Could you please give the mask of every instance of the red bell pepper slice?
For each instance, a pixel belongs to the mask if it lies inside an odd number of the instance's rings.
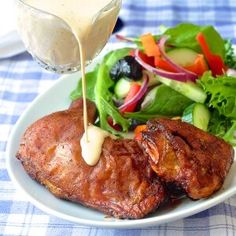
[[[198,54],[194,62],[194,64],[186,66],[184,68],[190,71],[195,73],[200,76],[209,69],[204,57],[203,54]]]
[[[198,42],[199,43],[205,57],[212,72],[213,76],[220,75],[222,75],[226,69],[226,67],[222,59],[219,55],[214,54],[211,52],[209,47],[202,32],[199,32],[196,38]]]
[[[146,63],[154,67],[155,65],[154,61],[154,57],[150,57],[148,56],[144,53],[140,51],[139,50],[139,55],[142,60]],[[135,50],[131,50],[129,54],[131,54],[129,55],[135,57]]]
[[[166,61],[160,57],[155,57],[155,67],[162,69],[166,71],[173,72],[177,72],[177,70]]]
[[[128,93],[124,101],[124,105],[126,103],[134,97],[139,91],[141,87],[141,85],[137,83],[132,83]],[[130,104],[130,105],[126,107],[121,110],[122,113],[129,112],[133,112],[135,109],[137,105],[137,103],[133,103],[135,104]]]

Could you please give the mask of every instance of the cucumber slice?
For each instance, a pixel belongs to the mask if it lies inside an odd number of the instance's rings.
[[[122,79],[119,79],[115,86],[114,91],[114,92],[118,99],[122,99],[122,98],[126,97],[130,89],[131,83],[132,82],[127,80],[129,79],[124,78],[120,78]]]
[[[154,87],[153,89],[148,92],[143,101],[141,105],[141,110],[143,110],[149,106],[153,101],[155,101],[157,91],[158,87]],[[163,86],[165,86],[164,84]]]
[[[156,75],[146,70],[144,70],[143,72],[144,76],[145,74],[148,75],[149,79],[148,83],[148,87],[151,87],[155,85],[160,84],[160,81],[158,79],[158,75]]]
[[[168,52],[167,54],[170,59],[177,64],[181,66],[188,66],[194,64],[195,61],[198,55],[198,53],[190,49],[186,48],[177,48]]]
[[[201,130],[207,131],[208,126],[210,118],[210,113],[208,109],[204,104],[199,103],[196,103],[192,104],[188,107],[185,110],[182,117],[182,120],[188,123],[192,124],[198,128],[203,129]]]
[[[164,78],[165,77],[160,77],[158,78],[160,82],[170,87],[176,91],[187,97],[192,100],[199,103],[204,103],[207,97],[207,95],[201,87],[200,87],[196,84],[192,82],[182,82],[170,79]]]

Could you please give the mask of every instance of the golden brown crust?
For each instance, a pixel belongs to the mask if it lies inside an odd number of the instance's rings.
[[[82,105],[81,100],[71,106],[69,110],[54,113],[43,118],[37,121],[27,129],[21,141],[20,147],[17,156],[30,176],[46,186],[56,196],[92,207],[110,215],[121,218],[140,218],[155,210],[165,199],[165,191],[157,176],[152,170],[145,155],[137,142],[133,140],[124,140],[126,139],[114,140],[108,137],[104,142],[100,159],[97,165],[93,167],[86,164],[81,156],[80,139],[83,133]],[[89,122],[94,123],[95,104],[89,103]]]
[[[153,169],[162,180],[168,183],[175,183],[175,185],[182,188],[191,199],[198,199],[208,197],[221,187],[233,161],[234,151],[232,147],[223,140],[207,133],[191,125],[179,120],[160,119],[158,120],[153,120],[148,122],[147,126],[147,130],[142,133],[142,138],[141,143],[149,155],[150,162]]]

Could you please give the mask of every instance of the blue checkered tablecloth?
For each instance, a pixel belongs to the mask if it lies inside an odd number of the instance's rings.
[[[6,169],[6,160],[5,153],[7,141],[12,128],[21,114],[38,94],[43,92],[54,83],[58,76],[42,70],[32,59],[29,54],[25,53],[8,59],[0,60],[0,235],[40,235],[44,236],[61,235],[69,236],[70,235],[112,236],[124,235],[128,236],[139,235],[151,236],[162,235],[226,235],[230,236],[236,234],[236,196],[235,196],[216,206],[200,213],[184,219],[146,229],[127,230],[107,229],[86,227],[63,220],[45,213],[35,207],[17,190],[10,179]],[[181,22],[191,22],[199,24],[213,24],[225,38],[230,38],[236,43],[236,0],[194,0],[185,1],[179,0],[124,0],[122,9],[120,15],[124,22],[125,26],[120,33],[125,35],[136,36],[148,31],[156,33],[159,25],[172,26]],[[114,36],[110,41],[111,44],[115,42]]]

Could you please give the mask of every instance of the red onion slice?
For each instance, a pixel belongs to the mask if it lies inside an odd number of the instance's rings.
[[[165,44],[168,39],[168,36],[164,36],[160,38],[159,43],[158,43],[161,54],[165,60],[179,72],[181,73],[185,73],[187,77],[187,79],[193,81],[194,83],[197,78],[198,80],[198,78],[197,74],[194,73],[187,70],[173,62],[168,56],[165,51]]]
[[[126,37],[122,35],[116,34],[115,36],[118,40],[128,42],[134,42],[134,39],[132,38]]]
[[[142,85],[138,93],[131,99],[130,100],[119,107],[120,112],[124,112],[128,106],[129,106],[136,103],[141,99],[142,99],[146,92],[148,88],[148,83],[149,79],[147,75],[145,73],[145,77]]]
[[[185,82],[190,79],[189,78],[186,74],[186,73],[181,72],[183,73],[178,72],[178,73],[169,72],[164,70],[158,69],[154,67],[150,66],[150,65],[143,61],[139,55],[139,51],[137,48],[135,51],[135,58],[138,63],[144,67],[144,68],[152,73],[156,74],[160,76],[174,80],[181,81],[181,82]]]

